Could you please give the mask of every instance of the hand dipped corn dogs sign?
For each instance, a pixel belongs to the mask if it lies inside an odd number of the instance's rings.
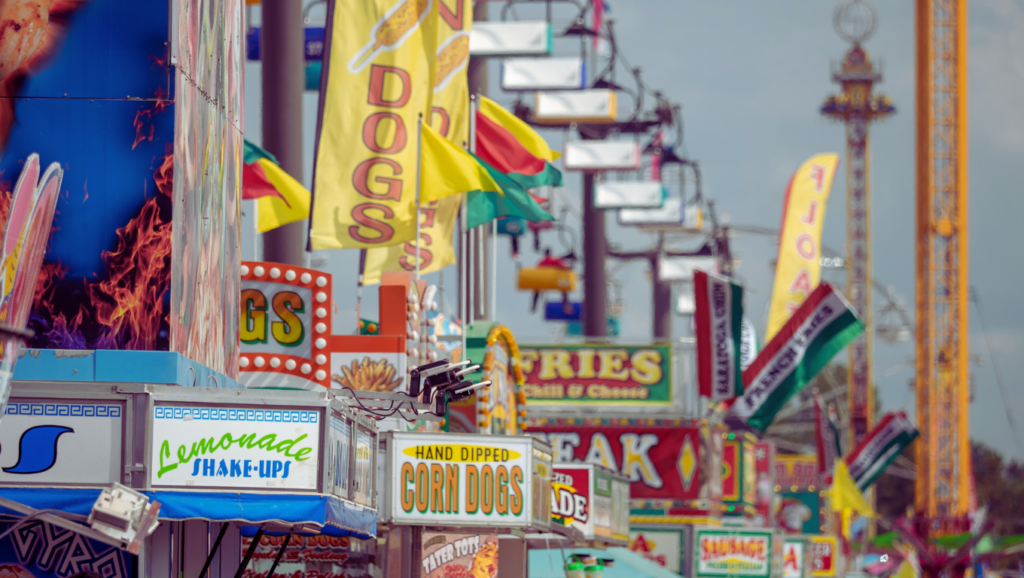
[[[393,433],[386,436],[388,473],[384,516],[395,524],[455,527],[478,527],[482,526],[547,528],[550,524],[550,452],[543,443],[529,437],[407,433]]]

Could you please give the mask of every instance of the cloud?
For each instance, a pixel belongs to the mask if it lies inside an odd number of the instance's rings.
[[[1024,52],[1024,5],[1012,0],[983,0],[979,8],[982,13],[972,21],[969,33],[969,100],[971,129],[997,147],[1005,147],[1015,152],[1024,152],[1024,108],[1020,107],[1020,95],[1024,93],[1024,59],[1019,58]]]

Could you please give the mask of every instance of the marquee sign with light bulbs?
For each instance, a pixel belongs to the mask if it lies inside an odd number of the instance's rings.
[[[249,388],[267,387],[312,389],[316,386],[330,387],[331,373],[329,367],[332,331],[332,276],[315,270],[276,263],[244,261],[241,267],[240,331],[239,381]]]

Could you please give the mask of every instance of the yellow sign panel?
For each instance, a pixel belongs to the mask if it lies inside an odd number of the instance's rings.
[[[828,153],[814,156],[804,163],[793,176],[787,188],[784,205],[774,286],[765,341],[770,341],[820,281],[821,235],[826,205],[839,159],[837,154]]]

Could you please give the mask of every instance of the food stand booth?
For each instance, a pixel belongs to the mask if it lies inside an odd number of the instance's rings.
[[[0,556],[37,576],[65,576],[89,568],[108,578],[192,576],[229,577],[243,574],[258,552],[256,548],[243,548],[243,536],[250,533],[257,543],[270,534],[295,534],[364,540],[376,536],[376,425],[329,391],[247,390],[226,376],[207,370],[208,382],[221,387],[185,387],[205,371],[199,365],[175,353],[162,352],[29,350],[17,368],[10,401],[0,428],[0,496],[37,510],[50,510],[79,522],[95,512],[95,502],[103,489],[119,483],[159,504],[159,525],[134,555],[31,517],[4,518],[19,525],[16,532],[0,540]],[[67,375],[79,376],[79,381],[67,381]]]
[[[547,444],[533,437],[411,432],[384,432],[380,438],[385,467],[379,470],[381,494],[379,525],[382,540],[383,576],[390,578],[435,578],[452,573],[468,572],[474,576],[526,577],[526,556],[524,535],[549,531],[551,524],[551,450]]]

